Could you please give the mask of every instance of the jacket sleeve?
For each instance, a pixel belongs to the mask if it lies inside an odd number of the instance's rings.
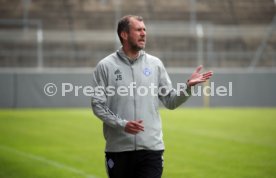
[[[110,110],[110,109],[107,105],[107,99],[106,88],[108,85],[107,75],[107,71],[104,70],[104,67],[100,62],[93,73],[92,78],[92,85],[94,92],[92,95],[91,100],[91,104],[94,114],[106,124],[114,128],[119,128],[124,129],[126,124],[128,121],[121,118]]]
[[[176,108],[182,104],[190,97],[191,93],[191,88],[189,87],[183,88],[179,91],[177,91],[172,87],[172,83],[166,70],[163,64],[162,64],[159,70],[159,90],[160,92],[158,96],[159,96],[159,98],[165,107],[172,110]]]

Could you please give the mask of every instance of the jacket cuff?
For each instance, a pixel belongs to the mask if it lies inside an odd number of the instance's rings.
[[[119,119],[118,124],[118,126],[122,129],[124,129],[128,121],[127,120]]]
[[[188,82],[186,82],[186,87],[187,85],[186,92],[187,92],[190,97],[191,95],[191,86],[188,85]]]

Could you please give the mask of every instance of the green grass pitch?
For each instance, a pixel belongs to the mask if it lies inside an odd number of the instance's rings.
[[[222,109],[216,108],[214,109],[179,109],[172,111],[164,109],[160,110],[163,120],[163,127],[166,150],[164,156],[165,160],[163,178],[271,178],[276,177],[276,108],[242,108],[236,109],[226,108]],[[89,109],[20,109],[16,110],[8,109],[0,109],[0,178],[81,178],[85,177],[96,178],[106,178],[104,163],[104,139],[102,135],[102,123],[92,113]]]

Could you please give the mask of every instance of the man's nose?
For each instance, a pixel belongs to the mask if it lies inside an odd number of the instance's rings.
[[[146,31],[142,30],[140,35],[142,36],[146,36]]]

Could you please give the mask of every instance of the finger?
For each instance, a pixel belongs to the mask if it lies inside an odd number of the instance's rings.
[[[206,75],[201,78],[205,79],[208,79],[212,77],[212,75]]]
[[[213,76],[211,75],[207,75],[205,76],[204,76],[200,79],[207,80],[209,79]]]
[[[212,76],[214,74],[211,72],[207,72],[205,73],[201,74],[204,76]]]
[[[132,128],[137,129],[141,131],[144,131],[144,126],[140,125],[134,125],[136,126]]]
[[[143,120],[138,120],[133,123],[136,125],[136,126],[144,128],[143,124],[142,126]]]
[[[129,128],[144,128],[144,126],[140,124],[136,123],[131,123],[133,124],[129,125]]]
[[[202,78],[209,78],[213,76],[211,75],[206,75],[202,76]]]
[[[142,130],[136,129],[134,129],[134,128],[130,130],[132,133],[138,133]]]
[[[144,126],[135,124],[132,125],[127,128],[130,129],[135,130],[144,131]]]
[[[129,132],[138,132],[140,130],[138,128],[134,127],[127,127],[125,130]]]
[[[136,121],[132,123],[135,125],[137,125],[142,126],[142,122],[144,121]]]
[[[138,131],[144,131],[144,128],[136,127],[135,128],[131,128]]]
[[[213,75],[213,72],[212,71],[208,71],[208,72],[203,73],[203,75]]]
[[[137,127],[133,122],[132,120],[131,122],[126,125],[126,128],[127,130],[136,129]]]
[[[199,71],[204,67],[201,65],[197,67],[195,71],[197,73],[201,72]]]
[[[209,77],[213,76],[213,73],[212,72],[208,72],[208,73],[203,74],[203,77]]]
[[[213,71],[209,71],[206,73],[212,73],[213,75]]]
[[[128,128],[127,129],[126,127],[125,132],[132,134],[135,134],[135,132]]]
[[[134,121],[129,121],[126,126],[125,128],[125,132],[132,134],[136,134],[140,132],[141,131],[143,131],[143,129],[138,127],[136,127],[138,126],[134,124]]]
[[[205,75],[203,76],[201,77],[203,78],[209,78],[213,75]]]
[[[206,72],[208,73],[204,73],[203,76],[212,76],[214,74],[211,72]]]
[[[137,133],[141,132],[141,130],[132,128],[133,129],[129,129],[128,132],[133,134],[137,134]]]

